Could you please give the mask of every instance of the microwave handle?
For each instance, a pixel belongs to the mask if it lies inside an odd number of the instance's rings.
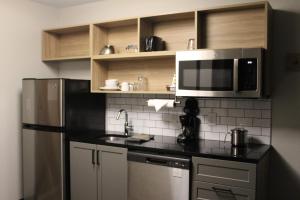
[[[234,93],[238,93],[239,92],[238,85],[238,69],[239,71],[238,67],[239,69],[238,63],[238,59],[234,59],[234,66],[233,70],[234,68],[233,79],[234,83],[233,81],[233,87]]]

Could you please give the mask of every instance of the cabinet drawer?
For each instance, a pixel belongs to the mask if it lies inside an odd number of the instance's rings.
[[[193,180],[203,181],[204,182],[215,183],[225,185],[240,187],[244,188],[255,189],[256,183],[256,164],[245,163],[232,161],[227,161],[215,159],[201,158],[197,157],[193,157]]]
[[[239,188],[237,187],[233,187],[216,184],[208,183],[199,181],[195,181],[191,184],[193,184],[192,195],[192,200],[255,200],[255,190]]]

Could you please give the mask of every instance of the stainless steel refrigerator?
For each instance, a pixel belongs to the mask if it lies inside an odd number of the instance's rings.
[[[23,170],[23,186],[24,200],[64,200],[68,198],[68,162],[68,137],[71,135],[86,134],[98,134],[105,129],[105,96],[103,95],[90,93],[90,81],[80,80],[58,79],[23,79],[22,108],[22,128]]]

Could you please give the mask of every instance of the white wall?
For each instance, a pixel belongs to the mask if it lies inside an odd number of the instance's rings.
[[[41,29],[52,26],[58,22],[57,11],[58,10],[48,7],[26,0],[0,0],[0,22],[1,26],[0,35],[0,67],[1,71],[0,76],[0,158],[0,200],[16,200],[22,198],[21,183],[21,134],[20,130],[21,126],[20,116],[21,112],[21,79],[27,77],[56,77],[58,73],[56,69],[51,69],[41,62]]]
[[[272,195],[271,200],[277,200],[288,199],[293,200],[300,199],[300,147],[300,82],[300,72],[286,72],[285,67],[286,63],[285,59],[287,52],[300,52],[300,27],[299,23],[300,19],[300,0],[269,0],[274,10],[275,9],[274,15],[273,66],[272,64],[273,72],[274,93],[272,99],[273,104],[272,107],[272,143],[277,153],[272,158],[272,185],[271,190]],[[106,20],[123,18],[158,14],[172,12],[187,11],[219,5],[244,2],[249,2],[250,0],[170,0],[133,0],[129,1],[119,0],[104,1],[66,8],[60,10],[60,25],[67,25],[87,23]],[[88,78],[88,66],[82,63],[78,65],[74,63],[73,67],[77,69],[75,73],[63,63],[60,68],[60,76],[69,77],[80,77],[82,73],[84,78]]]

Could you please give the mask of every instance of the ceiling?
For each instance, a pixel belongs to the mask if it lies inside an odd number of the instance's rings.
[[[100,1],[104,1],[102,0],[31,0],[37,2],[51,6],[58,7],[65,7],[77,5],[86,3]]]

